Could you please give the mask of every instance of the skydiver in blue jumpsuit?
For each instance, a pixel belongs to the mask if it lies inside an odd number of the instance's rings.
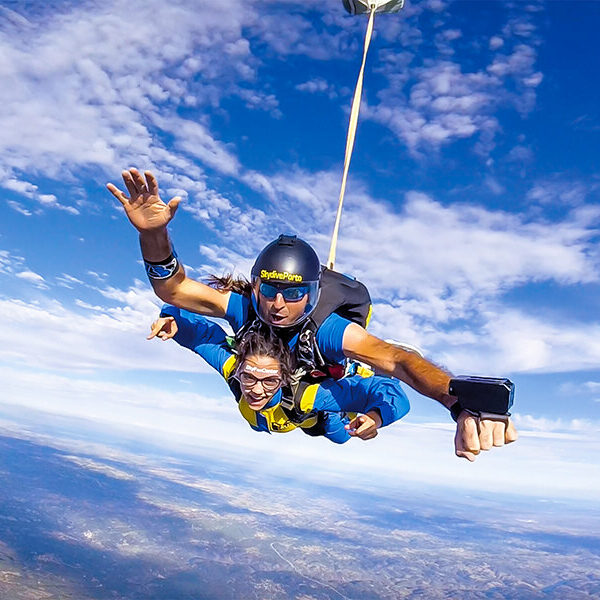
[[[287,347],[266,328],[248,335],[254,335],[262,349],[245,348],[244,344],[257,347],[255,343],[245,337],[235,355],[228,343],[226,332],[217,324],[197,314],[165,304],[159,320],[154,323],[150,337],[173,338],[181,345],[195,352],[223,376],[229,384],[244,418],[255,431],[283,433],[299,427],[307,431],[320,421],[320,433],[331,441],[340,444],[355,436],[367,439],[376,436],[376,429],[398,420],[409,412],[409,402],[398,381],[387,377],[378,376],[364,377],[356,375],[337,380],[329,379],[305,388],[297,402],[305,418],[300,421],[293,420],[281,404],[282,390],[286,373],[284,351]],[[272,347],[259,336],[273,338],[281,345]],[[352,420],[345,414],[349,412],[362,414]]]

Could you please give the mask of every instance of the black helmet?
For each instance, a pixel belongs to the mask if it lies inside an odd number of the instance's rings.
[[[253,288],[252,302],[257,314],[263,318],[259,310],[259,288],[262,282],[281,289],[292,287],[306,287],[306,293],[308,300],[304,312],[300,318],[287,326],[295,325],[303,320],[315,309],[319,296],[321,267],[319,259],[315,251],[309,244],[293,235],[280,235],[278,239],[267,245],[258,255],[251,272],[251,280]]]

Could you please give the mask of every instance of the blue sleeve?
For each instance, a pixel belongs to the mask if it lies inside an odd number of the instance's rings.
[[[203,316],[180,309],[170,305],[163,305],[160,316],[173,316],[178,326],[178,331],[174,338],[176,342],[200,355],[206,362],[221,374],[223,366],[231,354],[226,341],[227,334],[221,326]]]
[[[324,357],[330,361],[336,363],[341,363],[346,359],[343,350],[343,337],[346,327],[352,322],[332,312],[325,320],[318,329],[316,333],[316,341],[319,348]]]
[[[232,292],[229,299],[226,313],[224,317],[229,323],[236,333],[244,324],[248,318],[250,304],[251,300],[248,297]]]
[[[407,414],[410,407],[408,399],[397,379],[381,376],[376,376],[364,378],[357,375],[337,380],[326,380],[320,384],[315,398],[314,409],[318,410],[339,412],[343,411],[358,412],[364,414],[377,408],[382,418],[382,426],[388,425],[398,420]]]
[[[349,424],[350,420],[347,415],[336,412],[324,412],[323,436],[333,443],[340,444],[344,443],[351,439],[352,437],[345,428],[345,425]]]

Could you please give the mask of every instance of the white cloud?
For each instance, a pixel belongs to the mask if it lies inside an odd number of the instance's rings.
[[[537,316],[512,309],[506,309],[490,298],[486,310],[476,311],[463,321],[445,323],[432,320],[429,314],[445,315],[452,310],[447,301],[441,300],[429,303],[409,300],[388,304],[375,303],[373,309],[373,321],[368,330],[382,338],[391,337],[417,345],[422,348],[429,359],[448,368],[455,373],[466,373],[493,376],[505,376],[510,373],[550,373],[597,369],[600,364],[600,322],[587,323],[560,319],[541,314]]]
[[[172,411],[179,414],[180,418],[197,410],[200,414],[204,407],[211,406],[215,413],[213,417],[228,412],[235,415],[237,408],[233,399],[224,392],[221,398],[209,398],[192,391],[175,389],[165,393],[165,388],[131,382],[119,383],[108,381],[103,377],[91,377],[80,374],[70,375],[52,374],[34,369],[22,370],[0,366],[0,372],[7,380],[3,401],[7,404],[16,404],[56,414],[61,414],[102,421],[111,421],[126,425],[129,419],[122,412],[141,411],[135,418],[144,419],[142,411],[152,412],[157,410]],[[228,389],[223,384],[223,392]]]
[[[318,93],[327,95],[330,99],[334,99],[338,97],[338,90],[331,84],[324,79],[319,77],[318,77],[297,85],[296,86],[297,90],[313,94]]]
[[[432,65],[414,69],[413,73],[418,79],[411,87],[408,102],[404,101],[395,88],[391,87],[380,94],[381,103],[365,106],[364,117],[372,119],[388,127],[403,140],[414,155],[423,146],[437,148],[458,138],[467,138],[479,133],[484,133],[492,137],[499,126],[496,118],[490,116],[499,100],[500,80],[483,72],[463,73],[459,64],[444,61],[440,61]]]
[[[224,174],[232,175],[241,169],[236,157],[224,147],[224,145],[213,138],[205,126],[199,123],[174,116],[167,118],[157,116],[154,120],[163,130],[175,135],[175,147],[180,150],[201,160],[202,163]]]
[[[278,55],[284,57],[298,55],[303,55],[315,60],[328,60],[332,58],[343,58],[348,59],[351,55],[349,50],[354,48],[359,37],[357,32],[362,31],[361,19],[349,19],[340,5],[333,10],[324,9],[323,3],[313,1],[309,3],[285,2],[270,2],[268,11],[262,1],[254,5],[258,10],[248,14],[246,22],[250,29],[251,37],[257,37]],[[309,19],[307,14],[311,10],[324,15],[321,22]]]
[[[561,385],[560,388],[561,395],[568,399],[574,397],[592,399],[597,402],[600,401],[600,382],[594,381],[586,381],[588,382],[579,383],[569,382]]]
[[[534,157],[534,153],[530,147],[519,144],[513,147],[509,152],[507,156],[507,161],[512,162],[518,163],[521,165],[529,164],[533,161]]]
[[[489,41],[489,48],[492,50],[496,50],[500,48],[504,45],[504,40],[499,36],[492,36]]]
[[[42,289],[47,289],[44,278],[40,275],[32,271],[26,270],[28,271],[22,271],[15,274],[16,277],[27,281]]]
[[[523,415],[515,414],[514,420],[517,427],[533,435],[538,434],[549,434],[548,439],[555,439],[558,437],[553,434],[563,434],[563,439],[575,439],[578,434],[589,436],[596,436],[600,431],[600,422],[595,422],[588,419],[573,419],[569,420],[561,419],[551,419],[527,414]]]
[[[33,213],[18,202],[11,200],[7,200],[7,202],[8,206],[17,212],[25,216],[31,216]]]
[[[30,270],[25,267],[25,260],[22,256],[18,256],[6,250],[0,250],[0,273],[7,274],[13,274],[17,272],[26,271]]]
[[[469,72],[459,60],[452,61],[448,58],[455,53],[452,43],[461,37],[460,31],[448,25],[448,15],[440,16],[439,27],[444,27],[435,37],[437,53],[433,55],[418,36],[402,44],[403,51],[396,54],[382,52],[379,58],[381,65],[378,69],[389,81],[389,87],[378,92],[378,102],[366,102],[362,117],[371,119],[391,129],[415,157],[426,158],[426,151],[436,150],[459,139],[475,138],[473,148],[476,153],[487,156],[494,147],[494,138],[502,129],[498,114],[500,108],[513,107],[524,115],[533,109],[536,98],[535,88],[542,82],[543,74],[535,70],[537,55],[535,34],[536,29],[526,9],[517,16],[511,17],[502,34],[481,40],[481,47],[489,46],[489,56],[482,52],[481,59],[488,62],[487,66]]]
[[[40,192],[38,186],[26,181],[19,180],[13,177],[1,181],[0,185],[6,189],[16,192],[26,197],[34,200],[44,207],[50,207],[59,209],[75,215],[79,214],[79,210],[74,207],[61,204],[55,195],[51,194],[45,194]],[[30,217],[31,212],[23,208],[19,203],[9,202],[12,208]]]
[[[152,370],[174,370],[196,372],[211,370],[202,360],[191,353],[181,349],[173,342],[145,341],[151,322],[158,314],[160,304],[150,289],[137,287],[126,290],[118,290],[111,288],[100,290],[105,296],[119,303],[103,306],[78,300],[72,308],[54,299],[43,299],[33,302],[0,297],[0,309],[12,317],[0,331],[0,358],[6,363],[22,364],[64,372],[110,369],[115,370],[147,369]]]
[[[561,175],[557,175],[541,179],[534,183],[527,193],[526,198],[529,202],[545,206],[554,207],[558,206],[569,207],[581,206],[596,196],[600,186],[597,182],[591,181],[584,181],[580,179]]]
[[[149,441],[160,446],[217,457],[235,456],[250,449],[254,456],[269,456],[269,464],[274,470],[279,466],[305,473],[305,479],[350,488],[357,486],[396,486],[399,478],[415,482],[489,491],[551,497],[595,498],[600,492],[599,466],[586,458],[598,452],[597,436],[580,435],[591,430],[570,423],[570,433],[555,433],[552,425],[526,416],[519,420],[524,424],[520,439],[510,446],[485,452],[472,464],[453,456],[453,423],[415,423],[405,420],[381,430],[377,438],[367,443],[355,439],[339,447],[321,438],[311,438],[299,432],[277,435],[265,435],[252,431],[239,414],[226,389],[212,397],[183,391],[176,386],[168,390],[136,384],[117,384],[90,378],[60,376],[0,367],[0,375],[8,384],[2,399],[2,412],[11,414],[11,405],[18,407],[19,421],[37,418],[29,410],[39,410],[46,425],[54,415],[76,419],[78,432],[86,422],[111,432],[119,431],[129,439]]]
[[[278,118],[278,98],[257,76],[261,64],[254,47],[281,55],[300,54],[323,60],[334,58],[350,59],[348,50],[361,23],[351,19],[341,27],[343,10],[326,11],[322,27],[315,27],[312,16],[323,7],[318,3],[292,7],[232,0],[171,3],[113,0],[107,3],[95,1],[72,7],[68,12],[29,13],[28,20],[15,13],[0,42],[0,52],[6,59],[0,63],[0,74],[6,83],[0,90],[0,102],[3,107],[0,123],[5,134],[0,142],[0,155],[5,166],[4,186],[38,203],[37,209],[60,208],[77,214],[77,208],[60,203],[55,195],[41,192],[35,183],[20,180],[16,174],[27,171],[62,181],[81,167],[98,166],[106,172],[131,163],[154,169],[163,180],[178,188],[209,194],[204,167],[234,177],[241,171],[233,150],[214,136],[206,119],[174,117],[177,107],[190,107],[220,114],[223,99],[236,96],[251,109],[268,110]],[[153,14],[141,27],[133,28],[121,14]],[[24,213],[29,208],[13,202],[11,207]]]
[[[75,211],[74,207],[65,207],[51,194],[40,193],[37,186],[9,174],[30,170],[58,179],[63,168],[71,169],[83,165],[99,165],[109,171],[116,165],[126,165],[133,160],[149,166],[158,163],[190,171],[201,181],[201,171],[166,148],[160,141],[162,126],[190,154],[205,161],[207,165],[231,171],[231,160],[218,142],[200,124],[164,119],[162,106],[176,107],[191,96],[203,103],[217,103],[225,95],[235,94],[240,82],[255,76],[254,60],[241,35],[242,20],[246,14],[241,2],[230,0],[218,3],[170,4],[114,0],[108,4],[89,2],[64,14],[45,15],[43,20],[33,21],[23,30],[17,25],[0,39],[0,49],[5,59],[0,65],[0,73],[6,83],[0,91],[0,101],[3,107],[0,123],[5,133],[0,144],[0,153],[8,173],[3,185],[45,206]],[[121,14],[144,13],[151,11],[154,18],[144,20],[144,26],[133,31],[128,21],[120,18]]]
[[[74,287],[80,285],[84,285],[84,282],[82,280],[64,273],[56,278],[57,285],[70,289],[74,289]]]
[[[496,294],[528,281],[554,280],[560,283],[579,283],[599,280],[598,268],[591,256],[591,241],[596,233],[599,215],[592,212],[584,216],[575,212],[561,223],[530,222],[526,217],[499,211],[490,211],[475,205],[442,206],[423,193],[409,192],[403,210],[395,211],[385,204],[372,201],[363,196],[360,211],[354,204],[345,216],[343,236],[340,240],[340,259],[352,263],[354,271],[369,279],[372,291],[376,297],[391,298],[398,294],[402,297],[468,299],[481,294]],[[372,261],[373,247],[386,257],[385,261]],[[394,264],[394,278],[389,277],[389,267]]]

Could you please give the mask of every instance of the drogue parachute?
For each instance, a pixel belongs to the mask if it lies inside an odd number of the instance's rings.
[[[388,12],[398,12],[404,7],[404,0],[342,0],[345,8],[352,15],[370,13],[373,7],[375,7],[375,12],[379,13]]]
[[[342,0],[345,9],[352,15],[369,14],[369,19],[364,42],[362,62],[352,102],[346,145],[343,172],[335,223],[331,241],[327,267],[332,270],[334,269],[337,242],[348,173],[353,150],[361,100],[365,65],[374,25],[374,14],[379,13],[397,13],[404,7],[404,0]]]

